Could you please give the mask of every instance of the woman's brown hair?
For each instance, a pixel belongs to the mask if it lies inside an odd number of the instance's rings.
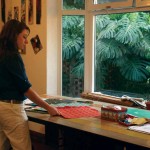
[[[28,26],[23,22],[17,21],[19,20],[12,19],[5,23],[1,31],[0,36],[0,57],[6,56],[9,55],[16,53],[18,53],[17,40],[17,36],[25,29],[27,29],[29,32],[30,34],[30,30]]]

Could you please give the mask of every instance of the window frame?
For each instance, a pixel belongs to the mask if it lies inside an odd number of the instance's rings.
[[[92,66],[94,65],[94,55],[93,48],[94,50],[93,44],[94,46],[92,39],[93,41],[93,36],[90,35],[94,34],[92,32],[93,28],[93,24],[92,15],[93,14],[89,13],[87,4],[89,2],[85,3],[85,10],[63,10],[62,4],[63,3],[59,1],[61,0],[57,0],[58,6],[58,12],[57,17],[58,15],[58,22],[57,20],[58,26],[58,63],[58,94],[61,95],[62,95],[62,16],[65,15],[83,15],[85,18],[85,41],[84,58],[85,62],[84,63],[84,81],[87,81],[85,82],[84,83],[84,91],[90,92],[94,90],[94,71]],[[88,1],[90,0],[86,0]]]
[[[117,13],[126,12],[145,11],[149,9],[150,11],[150,7],[134,8],[115,9],[105,10],[100,10],[94,11],[89,9],[89,4],[91,1],[92,0],[87,0],[85,4],[85,10],[63,10],[62,7],[62,3],[58,0],[58,10],[57,17],[58,15],[57,22],[58,26],[57,29],[58,35],[57,33],[58,41],[58,72],[57,76],[58,76],[57,80],[58,86],[58,94],[61,95],[62,95],[62,16],[65,15],[84,15],[85,17],[85,56],[84,61],[85,59],[84,66],[84,92],[94,92],[94,50],[94,33],[95,27],[94,25],[95,15],[100,14]]]
[[[148,0],[136,0],[136,7],[145,7],[150,6],[150,1]]]
[[[137,7],[135,8],[121,9],[108,10],[104,10],[94,11],[92,13],[92,18],[95,18],[96,15],[100,15],[101,13],[101,15],[106,14],[125,13],[131,12],[142,11],[150,11],[150,7]],[[104,97],[107,96],[113,100],[119,100],[117,99],[121,97],[119,97],[111,95],[103,94],[102,94]],[[94,86],[93,85],[93,90],[89,92],[91,93],[94,94],[102,95],[101,94],[100,90],[99,92],[95,92],[94,90]],[[92,67],[93,71],[95,66],[94,65],[92,66],[93,68]],[[93,48],[94,54],[95,57],[95,51]],[[95,77],[95,70],[94,72],[94,76],[93,77]],[[94,78],[93,79],[93,83],[95,81]],[[92,84],[95,85],[95,83]],[[93,59],[95,60],[94,57]],[[93,23],[94,25],[94,22]],[[94,36],[94,33],[93,34]],[[94,41],[93,42],[94,44]],[[94,45],[93,46],[94,48]]]
[[[133,6],[133,0],[128,0],[125,2],[110,2],[102,4],[95,4],[94,5],[93,0],[89,0],[88,3],[88,9],[91,10],[102,10],[107,9],[122,8],[127,8],[125,7],[129,8]]]

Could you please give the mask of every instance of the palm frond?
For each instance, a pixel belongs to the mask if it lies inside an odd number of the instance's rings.
[[[117,21],[110,21],[108,25],[104,28],[103,29],[99,34],[97,39],[106,38],[111,39],[109,38],[114,38],[116,34],[116,31],[115,31],[118,26],[117,23]]]
[[[76,16],[70,17],[72,16],[63,16],[62,20],[63,24],[63,29],[70,29],[75,26],[78,22],[78,18]]]
[[[124,45],[118,42],[114,39],[102,39],[104,40],[100,40],[96,42],[96,52],[97,60],[102,61],[103,61],[107,59],[114,59],[124,56],[127,52],[127,50]]]
[[[150,66],[150,62],[146,61],[147,60],[143,60],[136,58],[131,58],[121,67],[120,71],[123,76],[128,80],[135,81],[139,81],[137,82],[143,81],[147,79],[147,75],[148,76],[150,75],[149,71],[145,68],[148,66]]]
[[[110,19],[108,15],[99,15],[97,16],[96,17],[96,28],[99,30],[103,29],[105,27],[110,23]]]
[[[82,38],[73,36],[71,37],[66,37],[68,38],[64,37],[63,40],[62,47],[63,51],[62,52],[63,59],[71,59],[69,58],[73,57],[74,54],[79,51],[83,41],[82,42]]]
[[[75,76],[79,78],[83,77],[84,75],[84,63],[82,62],[83,63],[78,63],[78,65],[77,65],[72,69],[71,73]]]
[[[132,22],[128,19],[130,18],[124,17],[119,21],[119,26],[120,26],[118,31],[116,35],[116,40],[120,41],[121,43],[128,44],[134,44],[138,42],[140,42],[140,40],[143,36],[143,35],[140,29],[139,22]]]

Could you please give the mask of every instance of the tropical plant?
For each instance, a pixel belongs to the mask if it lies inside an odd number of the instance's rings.
[[[62,61],[63,67],[63,73],[62,77],[63,85],[63,95],[72,96],[78,96],[80,95],[74,94],[75,84],[77,79],[82,82],[82,89],[83,87],[84,66],[84,20],[83,16],[64,16],[63,19],[63,29],[62,48],[62,53],[63,63]]]
[[[101,15],[96,15],[96,47],[95,51],[96,55],[95,64],[95,91],[99,91],[103,89],[112,90],[124,91],[129,92],[141,93],[143,94],[150,90],[145,90],[145,87],[149,88],[150,69],[150,17],[149,13],[145,12],[136,12],[132,13],[117,14]],[[69,65],[69,71],[63,71],[63,81],[71,80],[75,78],[83,79],[84,75],[84,20],[83,16],[63,16],[63,26],[62,49],[63,63]],[[64,88],[65,88],[67,82],[63,82]]]
[[[147,80],[150,76],[150,72],[147,68],[150,64],[150,58],[149,60],[150,52],[150,38],[149,34],[150,30],[149,17],[145,11],[145,13],[141,12],[137,12],[135,13],[127,13],[123,15],[121,14],[115,14],[108,15],[109,18],[107,24],[104,24],[103,22],[102,18],[107,15],[98,15],[96,19],[102,22],[97,24],[96,29],[98,29],[96,32],[97,37],[96,46],[96,63],[96,77],[96,83],[100,83],[95,85],[95,90],[100,91],[100,89],[106,88],[114,90],[118,89],[123,91],[134,92],[138,92],[136,87],[139,83],[143,84],[143,83],[147,84]],[[108,81],[110,82],[109,85],[115,85],[114,81],[119,83],[117,87],[113,86],[108,87]],[[104,72],[101,75],[100,69],[100,65]],[[132,83],[135,86],[130,87],[126,86]],[[116,21],[115,17],[120,19]],[[103,74],[107,74],[104,78]],[[144,93],[144,90],[139,91]],[[101,26],[99,28],[99,24],[102,24]],[[108,68],[111,70],[108,72]],[[115,73],[115,76],[111,75]],[[108,79],[111,77],[111,80]]]

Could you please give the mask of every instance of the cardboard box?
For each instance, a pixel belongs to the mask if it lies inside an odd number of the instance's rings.
[[[113,121],[118,121],[120,119],[126,118],[125,117],[127,109],[127,108],[115,105],[111,106],[113,105],[108,105],[110,106],[102,106],[101,109],[101,118],[104,119],[110,120]]]

